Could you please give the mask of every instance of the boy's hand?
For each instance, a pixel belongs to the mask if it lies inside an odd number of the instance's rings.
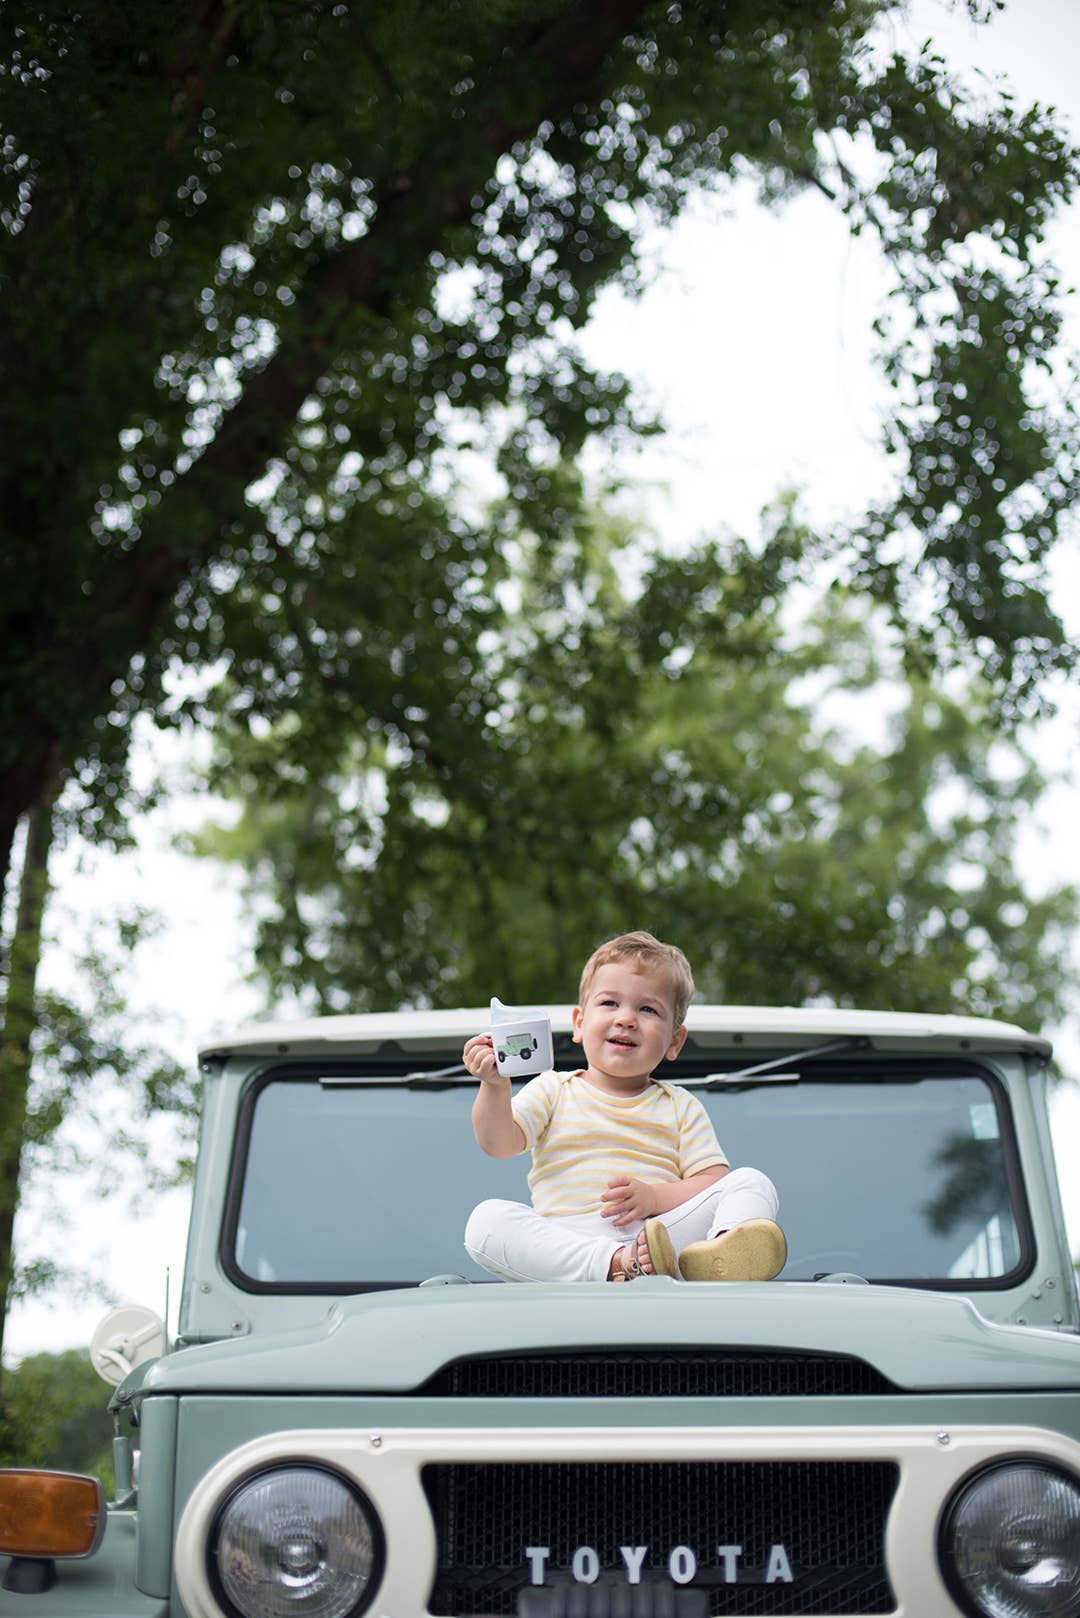
[[[492,1036],[488,1034],[481,1034],[473,1037],[465,1044],[462,1055],[463,1062],[468,1072],[477,1077],[484,1083],[510,1086],[510,1080],[499,1074],[495,1057]]]
[[[607,1189],[601,1193],[601,1201],[607,1205],[602,1210],[602,1217],[611,1219],[616,1227],[638,1220],[644,1220],[654,1216],[657,1211],[654,1195],[655,1187],[645,1182],[626,1177],[618,1177],[608,1182]]]

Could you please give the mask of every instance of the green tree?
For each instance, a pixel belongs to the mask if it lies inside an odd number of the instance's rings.
[[[160,707],[164,670],[206,656],[220,601],[242,578],[274,593],[279,559],[256,494],[259,482],[343,466],[339,499],[371,513],[403,477],[430,479],[461,418],[505,406],[501,449],[511,488],[529,492],[538,441],[573,452],[586,436],[631,420],[621,380],[589,373],[571,342],[600,285],[634,278],[638,209],[668,219],[696,187],[754,171],[768,200],[814,184],[882,242],[907,312],[886,344],[897,404],[886,434],[899,455],[898,493],[853,534],[861,580],[904,619],[914,568],[939,581],[942,634],[974,636],[1017,701],[1066,653],[1044,595],[1042,565],[1075,486],[1073,417],[1044,403],[1032,378],[1053,352],[1060,315],[1040,245],[1047,216],[1075,185],[1075,157],[1045,111],[966,97],[930,49],[912,63],[867,45],[873,28],[900,0],[787,0],[766,20],[755,0],[499,0],[408,1],[376,12],[347,0],[76,6],[62,0],[13,0],[0,16],[0,222],[3,545],[0,562],[5,678],[0,684],[0,871],[7,872],[12,836],[58,770],[98,789],[97,818],[120,794],[132,716]],[[313,566],[329,587],[356,547],[343,558],[331,541],[313,548]],[[469,295],[456,310],[445,299],[447,271],[457,269]]]
[[[857,584],[885,604],[925,667],[963,642],[984,656],[996,697],[1017,711],[1037,701],[1040,677],[1069,658],[1043,587],[1043,563],[1076,489],[1075,418],[1038,387],[1059,333],[1056,287],[1042,248],[1045,221],[1075,186],[1076,158],[1047,111],[966,96],[931,50],[904,62],[868,42],[900,0],[786,0],[764,20],[757,0],[454,0],[370,9],[350,0],[210,0],[185,9],[163,0],[79,7],[66,0],[14,0],[0,10],[0,470],[5,543],[0,550],[0,869],[5,883],[20,822],[48,844],[43,815],[58,800],[90,836],[107,836],[125,817],[128,751],[135,717],[207,717],[178,670],[227,668],[235,686],[259,660],[330,665],[335,679],[382,678],[367,700],[413,751],[451,745],[414,722],[439,675],[420,654],[455,639],[458,602],[411,576],[413,623],[392,596],[404,552],[462,551],[456,580],[467,597],[478,574],[468,529],[443,498],[454,455],[469,435],[494,457],[516,516],[542,537],[572,520],[577,491],[549,473],[594,435],[642,428],[622,378],[592,372],[573,340],[603,285],[635,282],[641,217],[671,219],[696,188],[755,173],[767,202],[813,184],[880,241],[896,272],[898,316],[881,337],[896,404],[884,433],[898,463],[896,494],[845,536]],[[0,1219],[10,1224],[23,1159],[34,924],[3,953],[11,968],[4,1037],[18,1082],[0,1088]],[[365,585],[386,610],[367,613],[371,646],[358,647],[323,620]],[[936,614],[910,608],[915,576],[935,594]],[[389,664],[382,645],[397,630],[405,636]]]
[[[763,544],[708,544],[687,557],[649,559],[639,588],[621,584],[633,532],[599,516],[565,536],[506,533],[449,627],[420,622],[456,650],[414,649],[429,681],[401,714],[379,703],[392,684],[413,598],[407,565],[397,577],[402,627],[389,623],[385,661],[356,680],[261,665],[263,704],[275,722],[250,723],[250,676],[222,696],[214,786],[240,800],[239,822],[203,834],[201,850],[243,861],[257,923],[257,966],[273,998],[292,993],[321,1012],[404,1004],[484,1003],[488,997],[562,1000],[573,994],[576,968],[603,935],[645,925],[684,944],[705,993],[728,1001],[803,1003],[818,997],[906,1010],[952,1009],[1039,1021],[1059,1014],[1076,896],[1064,890],[1033,902],[1011,865],[1017,824],[1042,785],[1018,744],[999,731],[986,682],[959,674],[938,690],[904,666],[874,613],[848,592],[832,591],[789,629],[780,610],[799,574],[812,573],[817,546],[786,506],[776,508]],[[883,733],[861,740],[830,714],[853,710],[864,731],[884,703],[893,713]],[[372,660],[374,637],[353,599],[336,605]]]
[[[62,990],[27,980],[24,959],[36,965],[40,952],[40,887],[35,883],[36,907],[24,881],[21,924],[16,931],[0,1061],[0,1085],[6,1129],[0,1173],[0,1350],[9,1305],[27,1295],[62,1288],[69,1294],[85,1288],[85,1279],[54,1256],[29,1253],[16,1262],[13,1233],[22,1187],[32,1180],[40,1196],[55,1177],[80,1171],[94,1183],[93,1169],[108,1165],[98,1176],[101,1193],[111,1190],[122,1165],[137,1167],[142,1183],[162,1187],[188,1177],[197,1099],[193,1076],[132,1021],[124,989],[131,954],[153,929],[154,919],[139,909],[83,930],[77,947],[68,949],[72,985]],[[149,1117],[171,1115],[176,1127],[176,1151],[168,1147],[165,1160],[151,1148],[143,1130]],[[40,844],[27,855],[27,868],[41,873]],[[77,1111],[81,1123],[78,1138],[64,1127]]]
[[[87,1351],[71,1350],[57,1354],[43,1353],[25,1357],[5,1378],[0,1427],[0,1464],[36,1466],[99,1476],[110,1494],[113,1488],[112,1440],[113,1424],[107,1409],[110,1390],[93,1369]]]

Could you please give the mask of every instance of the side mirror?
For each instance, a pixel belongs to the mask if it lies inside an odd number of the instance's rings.
[[[94,1369],[103,1380],[112,1385],[117,1385],[138,1365],[165,1353],[165,1328],[161,1318],[152,1310],[142,1305],[126,1305],[111,1310],[98,1325],[91,1338],[90,1357]]]

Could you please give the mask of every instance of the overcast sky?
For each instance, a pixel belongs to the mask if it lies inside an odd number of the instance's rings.
[[[656,489],[648,508],[663,538],[676,546],[718,526],[755,532],[759,511],[779,487],[799,485],[815,519],[837,518],[857,510],[882,485],[885,461],[877,446],[876,407],[883,386],[872,369],[867,338],[883,287],[873,250],[855,242],[824,198],[809,193],[774,215],[753,207],[748,188],[729,199],[705,199],[651,245],[658,269],[650,291],[636,304],[616,295],[604,296],[587,339],[592,359],[633,374],[672,427],[668,437],[641,455],[636,471]],[[112,903],[136,897],[168,918],[162,937],[142,951],[129,986],[132,1007],[170,1048],[190,1060],[201,1035],[255,1016],[260,1000],[248,984],[235,876],[183,858],[169,846],[178,822],[200,823],[206,802],[180,801],[142,826],[140,854],[121,860],[94,860],[80,877],[67,859],[58,873],[60,896],[50,919],[60,957],[108,890]],[[142,1301],[163,1312],[166,1266],[171,1270],[172,1321],[179,1295],[188,1201],[184,1192],[157,1199],[140,1195],[137,1172],[126,1167],[115,1195],[103,1203],[75,1178],[44,1204],[31,1198],[18,1231],[27,1248],[65,1253],[102,1282],[113,1302]],[[943,0],[918,0],[896,40],[913,46],[932,34],[950,62],[1008,76],[1021,97],[1056,104],[1080,133],[1080,7],[1075,0],[1016,0],[990,27],[978,28]],[[1042,736],[1039,750],[1049,767],[1072,769],[1051,791],[1022,849],[1025,877],[1035,889],[1047,878],[1080,880],[1080,786],[1074,765],[1080,704],[1064,692],[1062,716]],[[31,1301],[13,1309],[7,1327],[7,1356],[85,1344],[105,1304],[67,1299],[47,1304]],[[1080,1087],[1055,1102],[1055,1135],[1074,1251],[1080,1250]],[[1058,608],[1080,634],[1080,574],[1075,533],[1056,566]],[[1068,280],[1080,284],[1080,206],[1054,228],[1053,251]],[[1067,1065],[1080,1078],[1080,1031],[1072,1023],[1054,1033]],[[1080,350],[1080,305],[1071,300],[1071,342]]]

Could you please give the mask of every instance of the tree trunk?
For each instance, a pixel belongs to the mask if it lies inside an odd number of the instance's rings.
[[[0,1039],[0,1352],[2,1356],[5,1319],[14,1272],[13,1231],[19,1196],[19,1182],[27,1120],[31,1057],[31,1042],[35,1021],[36,984],[41,951],[42,923],[48,887],[48,861],[53,832],[55,806],[61,783],[61,773],[54,768],[50,783],[26,817],[27,830],[16,917],[9,950],[9,968]]]

